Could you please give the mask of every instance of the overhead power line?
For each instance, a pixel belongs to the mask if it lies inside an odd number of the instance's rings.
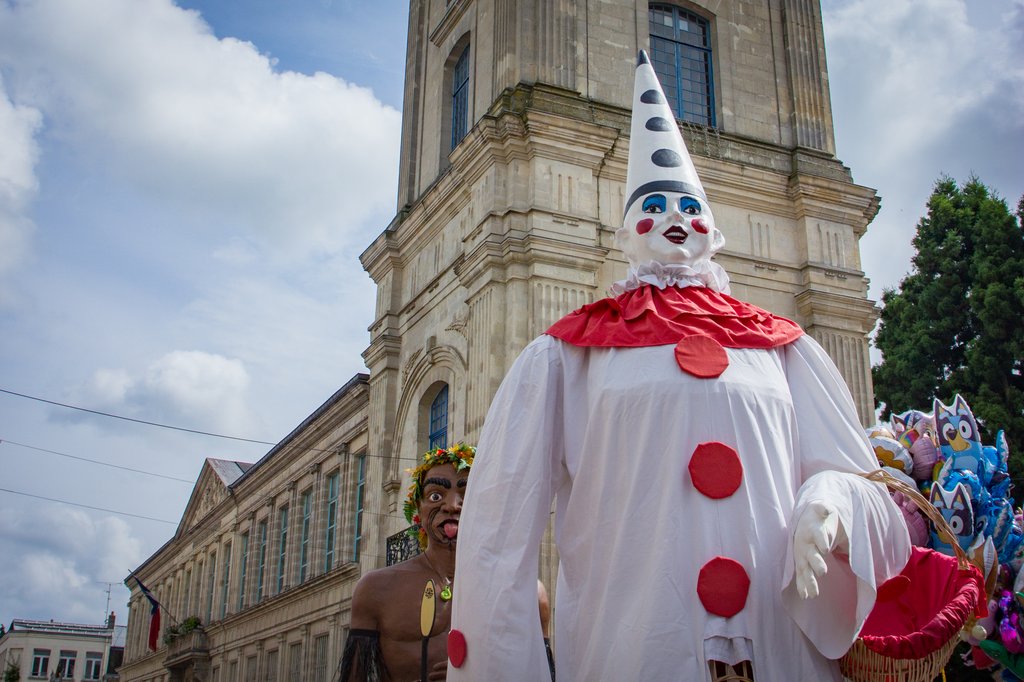
[[[165,520],[152,517],[115,510],[82,504],[60,499],[46,497],[0,487],[0,491],[22,496],[79,507],[131,517],[163,523],[177,526],[179,522]]]
[[[64,408],[145,425],[219,438],[265,445],[276,445],[276,443],[260,440],[215,433],[170,425],[114,414],[59,402],[0,388],[0,393],[3,393]]]
[[[198,430],[155,422],[115,414],[91,409],[50,400],[6,389],[0,388],[1,393],[64,408],[135,423],[188,433],[257,444],[272,446],[276,449],[285,450],[306,450],[312,452],[322,452],[326,453],[338,451],[336,447],[325,448],[267,441]],[[391,456],[385,454],[374,454],[363,452],[362,457],[387,459]]]
[[[181,482],[189,484],[193,484],[194,480],[175,477],[153,472],[109,463],[42,448],[16,442],[6,439],[0,439],[0,444],[7,444],[65,457],[94,464],[100,465],[132,472]]]

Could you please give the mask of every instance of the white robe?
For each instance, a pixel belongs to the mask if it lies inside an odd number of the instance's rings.
[[[636,348],[577,347],[545,335],[528,344],[502,383],[487,415],[460,522],[452,626],[466,637],[466,658],[461,668],[449,667],[449,681],[548,680],[549,676],[539,623],[536,595],[539,546],[555,499],[555,531],[560,563],[556,595],[554,646],[558,681],[709,680],[705,659],[751,659],[757,682],[840,679],[836,662],[854,640],[874,601],[876,586],[903,569],[911,547],[901,514],[883,487],[851,473],[877,469],[845,382],[821,347],[807,336],[773,350],[727,349],[729,367],[717,379],[699,379],[679,370],[671,345]],[[791,531],[804,505],[823,498],[836,506],[849,543],[850,560],[830,555],[818,598],[801,600],[795,590]],[[699,568],[719,555],[741,563],[752,581],[744,609],[729,619],[707,613],[696,595]],[[696,445],[717,440],[737,450],[743,470],[740,488],[725,499],[708,499],[694,488],[687,466]]]

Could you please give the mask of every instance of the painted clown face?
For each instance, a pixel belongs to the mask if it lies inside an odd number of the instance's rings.
[[[695,266],[698,262],[706,261],[724,245],[724,238],[715,225],[713,215],[706,201],[692,194],[669,191],[662,191],[644,195],[636,199],[630,206],[624,218],[623,228],[616,232],[617,243],[633,266],[649,262]]]

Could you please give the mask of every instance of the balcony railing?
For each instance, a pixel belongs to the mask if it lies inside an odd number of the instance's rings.
[[[386,543],[386,562],[388,566],[404,561],[413,557],[420,553],[418,542],[415,536],[410,536],[408,532],[409,528],[388,537]]]
[[[206,663],[209,661],[209,644],[207,635],[200,627],[187,633],[179,635],[168,643],[164,666],[170,668]]]

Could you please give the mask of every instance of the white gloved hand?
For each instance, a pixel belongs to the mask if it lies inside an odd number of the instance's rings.
[[[825,557],[845,543],[845,534],[839,524],[839,514],[834,506],[824,501],[809,502],[797,522],[793,538],[793,551],[797,592],[804,599],[815,598],[819,593],[818,579],[827,572]]]

